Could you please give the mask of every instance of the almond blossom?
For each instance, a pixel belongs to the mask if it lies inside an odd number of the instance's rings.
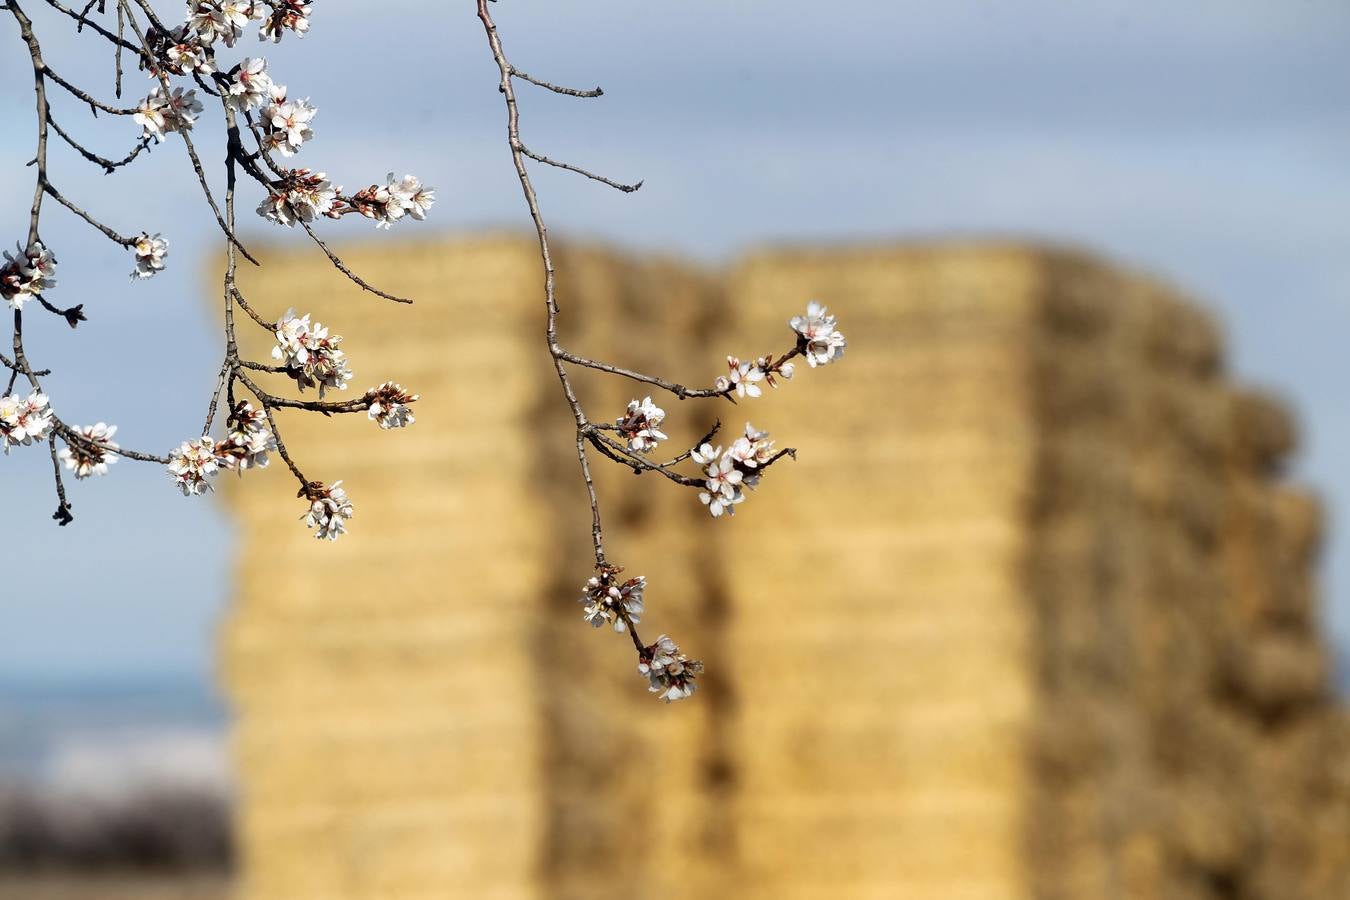
[[[634,625],[640,623],[644,608],[643,596],[646,585],[646,576],[639,576],[619,583],[616,576],[623,570],[619,566],[604,566],[585,583],[580,601],[584,606],[583,618],[595,628],[610,623],[617,632],[625,632],[630,623]]]
[[[276,439],[271,431],[263,409],[255,409],[250,401],[244,400],[238,402],[231,411],[227,423],[227,437],[214,445],[214,454],[219,467],[242,473],[249,468],[265,468],[269,462],[268,453],[277,449]]]
[[[135,253],[135,268],[131,274],[132,279],[148,279],[164,269],[164,260],[168,250],[168,242],[158,233],[152,236],[143,231],[132,246]]]
[[[181,490],[184,496],[199,496],[212,488],[207,478],[215,475],[219,467],[215,451],[215,445],[208,436],[196,440],[183,442],[178,448],[170,452],[167,469],[176,486]]]
[[[667,703],[692,696],[696,689],[694,678],[703,672],[704,667],[701,661],[691,659],[682,652],[677,644],[668,635],[662,634],[655,643],[642,649],[639,655],[638,672],[649,681],[649,691],[656,694]]]
[[[269,149],[275,150],[285,157],[295,156],[303,143],[314,136],[310,123],[317,111],[307,100],[286,101],[286,87],[275,85],[271,103],[263,109],[264,140]]]
[[[741,487],[744,476],[741,470],[736,467],[736,461],[730,454],[723,456],[721,446],[715,448],[705,442],[701,447],[691,453],[691,460],[704,467],[706,490],[699,493],[700,502],[709,507],[710,514],[714,517],[720,517],[724,511],[734,515],[734,507],[745,499]]]
[[[271,193],[261,202],[257,209],[258,214],[275,223],[292,227],[297,220],[308,223],[318,216],[334,215],[340,187],[333,187],[324,173],[312,173],[306,168],[292,170],[287,177],[273,185]]]
[[[53,415],[48,404],[48,396],[34,389],[26,398],[11,394],[0,396],[0,446],[7,455],[12,446],[23,445],[46,438],[53,421]]]
[[[310,502],[310,508],[302,518],[308,528],[316,528],[315,539],[334,540],[346,532],[346,521],[353,517],[353,505],[341,485],[342,481],[338,481],[328,488],[318,483],[311,483],[302,493]]]
[[[353,374],[350,370],[344,352],[337,348],[342,341],[342,336],[328,334],[328,329],[317,322],[310,323],[310,314],[297,318],[292,308],[276,323],[275,334],[278,345],[272,348],[272,356],[288,369],[288,374],[295,379],[300,390],[317,385],[321,399],[328,388],[345,389]]]
[[[158,142],[162,142],[166,134],[177,131],[188,132],[204,109],[194,89],[175,88],[167,95],[161,86],[156,86],[145,99],[141,101],[132,117],[143,129],[143,137],[152,137]]]
[[[406,214],[418,220],[424,220],[428,211],[435,202],[435,189],[423,186],[415,176],[407,175],[397,181],[392,172],[387,174],[387,182],[384,186],[372,185],[360,191],[349,199],[351,208],[365,217],[375,220],[377,228],[389,228]]]
[[[187,23],[174,30],[168,37],[170,44],[162,53],[170,73],[181,75],[191,72],[208,75],[215,71],[206,49]]]
[[[406,392],[401,385],[391,381],[369,390],[364,399],[369,403],[368,415],[371,420],[377,422],[381,429],[402,428],[414,423],[415,419],[408,404],[419,400],[419,395]]]
[[[738,396],[743,398],[747,397],[754,398],[762,395],[762,390],[757,383],[765,379],[765,373],[754,364],[741,362],[737,357],[727,356],[727,362],[730,372],[726,387],[733,388]]]
[[[6,261],[0,268],[0,294],[12,309],[20,310],[25,302],[46,290],[55,287],[57,283],[54,277],[57,262],[53,254],[39,242],[34,242],[28,251],[16,246],[16,254],[12,255],[6,250],[3,255]]]
[[[828,309],[817,301],[810,301],[806,315],[793,317],[789,322],[790,327],[799,335],[798,344],[806,358],[809,366],[813,368],[827,364],[843,356],[847,343],[844,337],[836,328],[836,316],[826,314]]]
[[[110,426],[100,422],[94,425],[73,429],[76,439],[70,441],[59,451],[58,456],[68,470],[72,471],[77,479],[83,480],[93,475],[106,475],[109,466],[117,461],[112,452],[119,448],[111,439],[117,431],[117,426]]]
[[[309,17],[312,3],[308,0],[277,0],[271,13],[265,16],[259,35],[260,40],[271,40],[279,43],[285,30],[290,30],[302,39],[310,28]]]
[[[629,450],[640,453],[650,452],[659,442],[667,439],[667,435],[657,429],[665,417],[665,412],[654,404],[651,397],[647,395],[642,401],[634,400],[629,402],[625,416],[615,421],[620,434],[627,440]]]
[[[270,99],[274,88],[273,82],[266,69],[267,64],[265,58],[245,58],[233,72],[226,91],[226,101],[238,111],[245,112],[263,105]]]

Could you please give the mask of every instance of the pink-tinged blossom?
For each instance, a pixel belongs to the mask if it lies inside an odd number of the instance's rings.
[[[193,496],[200,495],[211,489],[209,478],[215,475],[220,465],[215,452],[215,445],[209,437],[203,437],[199,439],[184,442],[169,454],[167,469],[176,487],[180,489],[184,496]]]
[[[168,243],[158,232],[153,236],[143,232],[136,240],[133,246],[135,257],[135,268],[130,276],[134,279],[148,279],[164,269],[164,260],[168,251]]]
[[[266,8],[260,0],[200,0],[189,4],[187,24],[197,32],[203,42],[208,45],[220,40],[232,48],[250,21],[262,18],[266,13]]]
[[[310,123],[317,111],[306,99],[290,101],[286,99],[286,87],[276,86],[270,103],[263,109],[261,118],[264,126],[263,140],[268,148],[275,150],[285,157],[293,156],[299,151],[304,142],[313,138],[313,132]]]
[[[810,301],[806,315],[793,317],[789,322],[790,327],[799,335],[798,342],[800,348],[806,357],[808,364],[812,368],[829,363],[843,356],[847,343],[844,337],[836,328],[836,317],[827,313],[827,308],[816,301]]]
[[[721,448],[705,443],[690,454],[693,461],[704,468],[706,490],[699,493],[700,502],[709,507],[710,514],[714,517],[719,517],[725,512],[734,515],[734,507],[745,499],[741,487],[744,476],[742,471],[736,467],[735,459],[729,454],[723,456]]]
[[[174,30],[167,38],[169,45],[163,50],[163,58],[167,64],[166,68],[173,74],[183,75],[193,71],[207,76],[215,71],[206,48],[198,35],[194,34],[189,25],[185,24]]]
[[[275,334],[278,345],[272,349],[272,356],[287,368],[289,375],[295,379],[300,390],[317,385],[321,399],[328,388],[345,389],[353,374],[350,370],[344,352],[337,347],[343,341],[341,336],[329,334],[328,329],[317,322],[311,322],[308,314],[297,318],[292,308],[276,323]]]
[[[690,697],[696,690],[694,679],[705,670],[702,662],[688,657],[671,638],[663,634],[653,644],[641,649],[639,656],[638,673],[649,681],[649,691],[657,694],[666,703]]]
[[[168,133],[189,131],[204,109],[194,89],[174,88],[171,93],[165,94],[162,87],[156,86],[145,99],[141,101],[132,117],[143,129],[143,137],[152,137],[158,142],[162,142]]]
[[[227,437],[215,444],[214,453],[220,467],[241,473],[250,468],[265,468],[269,462],[268,453],[276,450],[276,441],[268,423],[265,410],[254,408],[251,402],[244,400],[237,402],[227,419]]]
[[[328,182],[324,173],[311,174],[310,170],[302,168],[291,171],[288,176],[272,186],[271,192],[260,204],[256,211],[263,217],[278,224],[293,227],[296,221],[310,222],[319,216],[334,215],[340,187],[335,187]]]
[[[640,576],[620,582],[617,577],[622,571],[622,567],[604,566],[599,569],[597,575],[591,577],[583,587],[583,593],[579,601],[584,606],[583,619],[596,628],[610,623],[616,632],[626,632],[629,623],[638,624],[644,611],[645,576]]]
[[[734,389],[738,396],[744,398],[755,398],[762,395],[762,390],[757,383],[765,379],[765,373],[754,364],[740,361],[737,357],[727,356],[727,362],[730,374],[725,381],[725,387],[719,387],[723,390]]]
[[[226,101],[237,110],[243,112],[260,107],[269,101],[274,89],[274,84],[266,68],[267,64],[265,58],[245,58],[231,76],[226,91]]]
[[[627,441],[629,451],[646,454],[656,447],[659,442],[667,439],[667,435],[658,429],[665,417],[665,411],[653,404],[651,396],[646,396],[641,401],[633,400],[628,404],[626,415],[615,422],[621,436]]]
[[[321,483],[311,483],[301,493],[309,500],[310,508],[302,518],[308,528],[316,529],[315,534],[316,539],[334,540],[346,532],[346,522],[352,518],[354,510],[353,505],[341,485],[341,480],[326,489]]]
[[[73,429],[76,439],[72,440],[68,439],[67,444],[58,452],[58,457],[77,478],[82,480],[94,475],[106,475],[109,466],[117,461],[114,452],[119,446],[111,440],[118,428],[101,422],[94,425]]]
[[[312,3],[308,0],[279,0],[274,5],[273,11],[265,16],[259,35],[260,39],[280,42],[284,31],[289,30],[301,38],[308,32],[310,25],[309,19]]]
[[[4,298],[11,309],[20,310],[25,302],[46,290],[56,287],[55,272],[57,262],[53,254],[40,242],[35,242],[27,251],[18,246],[14,255],[4,251],[5,264],[0,267],[0,297]]]
[[[47,396],[34,389],[26,398],[11,394],[0,396],[0,446],[7,455],[12,446],[29,444],[46,438],[54,420]]]
[[[415,418],[409,405],[421,398],[416,394],[411,394],[404,390],[401,385],[391,381],[369,390],[365,396],[368,407],[368,415],[371,420],[377,422],[381,429],[402,428],[415,423]]]
[[[434,189],[423,186],[415,176],[407,175],[397,181],[392,173],[388,173],[386,185],[373,185],[360,191],[349,200],[351,208],[365,217],[375,220],[377,228],[388,228],[405,215],[422,221],[435,201]]]

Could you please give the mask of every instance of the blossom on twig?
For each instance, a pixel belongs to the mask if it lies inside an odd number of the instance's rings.
[[[334,540],[346,532],[346,521],[352,518],[354,510],[353,506],[339,480],[326,489],[321,483],[315,482],[306,485],[299,494],[310,502],[310,508],[302,518],[308,528],[314,528],[316,539]]]
[[[272,356],[284,365],[300,390],[317,385],[321,400],[328,388],[346,389],[353,374],[349,368],[345,353],[337,347],[343,341],[340,335],[330,335],[328,329],[317,322],[311,323],[309,314],[297,318],[291,308],[275,325],[275,334],[278,345],[272,348]]]
[[[55,287],[57,283],[54,276],[57,261],[52,253],[40,241],[33,243],[28,250],[16,246],[16,256],[4,251],[5,264],[0,267],[0,294],[12,309],[20,310],[26,301],[38,295],[43,291]]]
[[[843,356],[847,343],[844,337],[836,328],[836,316],[826,314],[828,309],[817,301],[810,301],[806,315],[793,317],[789,322],[790,327],[799,335],[799,346],[806,357],[809,366],[813,368],[827,364]]]
[[[582,617],[594,627],[611,624],[616,632],[624,632],[630,624],[635,625],[640,622],[644,609],[645,575],[619,582],[617,578],[623,567],[605,565],[599,568],[583,587],[583,594],[579,601],[585,608]]]
[[[117,430],[117,426],[110,426],[100,422],[94,425],[73,429],[73,438],[68,436],[66,445],[58,453],[59,458],[77,479],[83,480],[93,475],[107,475],[108,466],[117,461],[113,452],[120,446],[111,440]]]
[[[662,634],[655,643],[642,649],[639,655],[638,672],[649,681],[649,690],[667,703],[691,696],[696,691],[695,677],[704,671],[703,662],[687,657],[669,636]]]
[[[29,444],[34,441],[45,439],[53,421],[53,415],[46,395],[35,389],[26,398],[11,394],[0,396],[0,446],[7,455],[12,446]]]
[[[658,429],[665,417],[665,411],[653,404],[651,396],[646,396],[640,401],[635,399],[629,402],[625,416],[615,421],[619,432],[625,438],[629,450],[638,453],[647,453],[656,447],[659,442],[667,439],[667,435]]]
[[[196,440],[183,442],[179,447],[170,452],[167,469],[176,486],[181,490],[184,496],[194,496],[202,494],[211,489],[208,478],[216,474],[219,464],[215,451],[215,445],[208,436]]]
[[[151,235],[143,231],[133,244],[135,256],[135,268],[131,274],[132,279],[148,279],[164,269],[164,260],[168,251],[168,242],[158,233]]]
[[[402,428],[414,423],[415,419],[409,405],[419,399],[419,395],[407,393],[398,383],[390,381],[368,391],[364,398],[368,404],[368,415],[371,420],[377,422],[381,429]]]

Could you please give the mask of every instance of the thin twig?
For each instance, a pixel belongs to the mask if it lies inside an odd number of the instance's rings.
[[[592,90],[580,90],[557,85],[534,77],[512,66],[509,71],[512,76],[559,94],[581,98],[597,98],[603,95],[603,89],[598,86]]]
[[[534,152],[522,145],[518,148],[524,155],[539,162],[579,174],[587,178],[604,184],[610,187],[625,193],[635,192],[643,186],[644,181],[628,184],[617,182],[605,177],[568,163],[558,161]]]

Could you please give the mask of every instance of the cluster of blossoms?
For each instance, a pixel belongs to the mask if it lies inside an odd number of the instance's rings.
[[[632,400],[628,405],[626,415],[615,422],[621,435],[627,440],[628,450],[639,453],[649,453],[659,442],[667,439],[666,435],[658,429],[665,417],[665,412],[653,403],[651,397],[647,395],[642,401]]]
[[[155,86],[145,99],[141,101],[132,117],[143,129],[143,137],[154,138],[156,142],[162,142],[168,132],[188,132],[203,111],[203,106],[193,89],[175,88],[167,94],[162,86]]]
[[[346,201],[350,209],[368,218],[375,220],[377,228],[390,228],[394,222],[408,215],[419,221],[424,220],[435,200],[435,189],[425,186],[412,174],[397,180],[391,171],[384,186],[372,185],[360,191]]]
[[[381,429],[403,428],[416,422],[409,405],[421,398],[416,394],[410,394],[397,383],[390,381],[368,391],[364,398],[368,405],[368,415],[371,420],[377,422]]]
[[[337,347],[342,341],[341,336],[329,334],[328,329],[317,322],[311,323],[309,314],[297,318],[292,308],[276,323],[275,334],[278,345],[272,349],[272,357],[281,362],[301,390],[317,385],[321,399],[329,387],[345,390],[353,374],[349,369],[345,353]]]
[[[699,500],[707,507],[714,518],[726,512],[734,515],[734,507],[745,500],[744,488],[757,488],[762,476],[762,468],[775,457],[774,444],[768,432],[756,430],[748,421],[743,436],[737,438],[724,453],[722,447],[705,443],[690,454],[693,461],[704,467],[705,489],[699,493]]]
[[[135,268],[131,275],[132,279],[148,279],[164,269],[164,260],[168,250],[168,242],[158,233],[152,235],[143,232],[136,240],[133,245],[135,256]]]
[[[7,455],[12,446],[28,444],[45,439],[52,424],[52,412],[49,407],[47,396],[35,390],[25,398],[11,394],[0,396],[0,445]]]
[[[317,111],[307,100],[287,100],[286,87],[282,85],[274,85],[271,94],[271,101],[262,109],[263,142],[268,150],[277,152],[286,157],[291,157],[297,153],[305,141],[314,137],[310,123]]]
[[[0,266],[0,294],[12,309],[21,309],[24,303],[46,290],[56,286],[55,271],[57,261],[51,252],[40,242],[34,242],[29,249],[16,248],[16,255],[4,252],[5,265]]]
[[[259,35],[262,40],[270,40],[279,43],[285,31],[289,30],[301,38],[309,31],[309,17],[311,10],[311,0],[278,0],[273,5],[273,11],[265,16]]]
[[[217,443],[205,436],[183,443],[169,454],[168,471],[175,485],[186,496],[198,496],[211,489],[210,478],[222,470],[234,470],[240,473],[249,468],[264,468],[269,462],[268,453],[276,449],[276,440],[268,426],[265,411],[255,408],[247,400],[236,403],[232,408],[227,423],[227,436]]]
[[[649,691],[658,694],[661,699],[668,703],[691,696],[696,690],[695,677],[703,672],[703,662],[687,657],[672,639],[663,634],[651,645],[644,648],[639,655],[638,672],[649,681]]]
[[[603,566],[583,585],[583,593],[579,602],[585,606],[583,618],[595,628],[610,623],[617,632],[625,632],[630,622],[635,625],[640,622],[643,611],[643,595],[646,585],[645,575],[620,582],[617,577],[623,570],[620,566]]]
[[[346,521],[352,518],[354,510],[353,505],[341,485],[342,481],[337,481],[330,487],[326,488],[320,483],[315,482],[308,485],[299,493],[310,502],[310,508],[302,518],[307,527],[316,529],[315,534],[316,539],[334,540],[346,531]]]
[[[194,496],[202,494],[211,488],[208,478],[215,475],[219,468],[219,462],[216,456],[214,442],[207,436],[198,439],[184,442],[169,454],[168,471],[175,484],[185,496]]]
[[[259,215],[277,224],[293,227],[296,221],[309,223],[319,216],[339,217],[341,213],[338,197],[341,187],[335,187],[327,179],[325,173],[312,173],[307,167],[293,170],[284,178],[273,185],[270,192],[257,208]]]
[[[798,344],[810,367],[814,368],[831,362],[842,357],[847,344],[844,336],[836,329],[836,316],[826,314],[828,309],[817,301],[810,301],[806,315],[793,317],[789,322],[790,327],[798,334]]]
[[[241,400],[234,405],[227,420],[227,437],[214,445],[214,451],[218,463],[222,468],[234,470],[241,474],[249,468],[265,468],[269,462],[268,453],[276,450],[276,440],[269,427],[265,409],[255,409],[249,400]]]
[[[108,466],[117,461],[113,451],[118,450],[118,445],[111,440],[117,430],[117,426],[110,426],[100,422],[94,425],[73,429],[77,439],[69,442],[59,452],[58,457],[77,478],[82,480],[94,475],[107,475]]]
[[[245,112],[261,107],[270,101],[276,86],[267,71],[267,61],[263,58],[246,58],[234,69],[225,91],[225,99],[236,111]]]

